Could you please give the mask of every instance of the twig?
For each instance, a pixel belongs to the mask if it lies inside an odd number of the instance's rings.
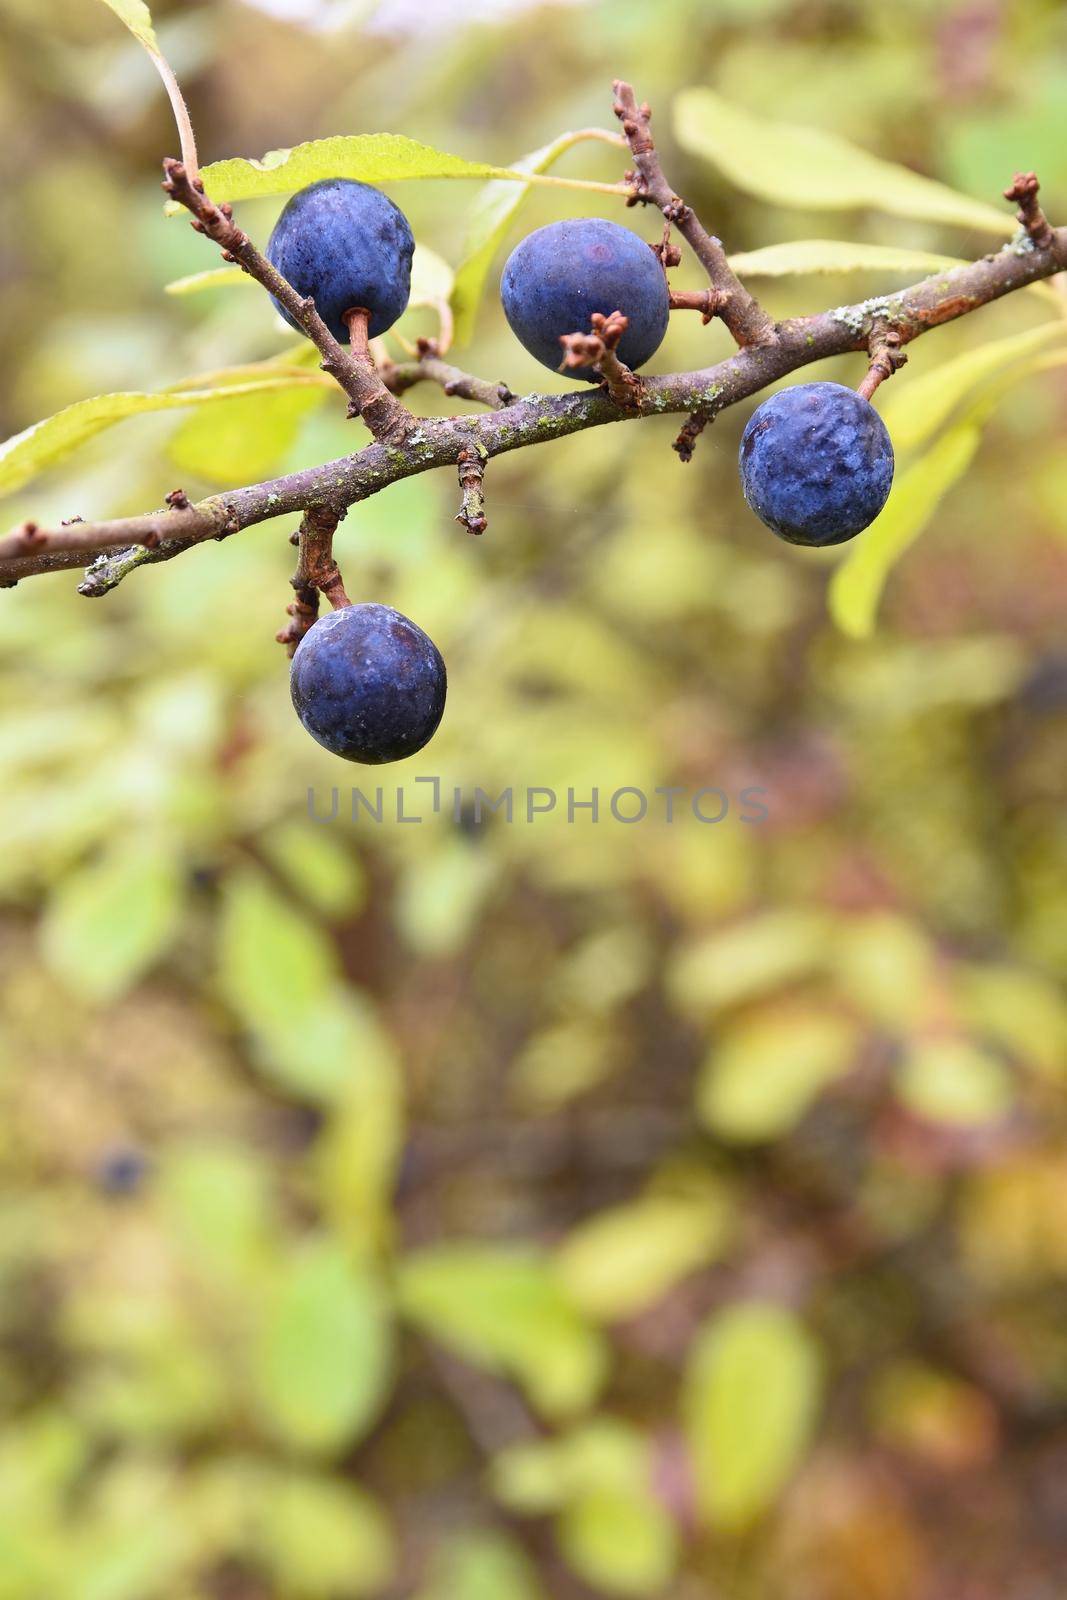
[[[1035,173],[1015,173],[1012,185],[1004,191],[1004,199],[1020,203],[1017,218],[1036,247],[1041,250],[1049,249],[1053,242],[1054,234],[1038,201],[1039,183]]]
[[[907,360],[907,354],[901,349],[902,341],[900,332],[894,328],[877,327],[872,333],[869,345],[870,363],[865,377],[857,387],[857,392],[869,401],[881,383],[894,374]]]
[[[297,537],[299,549],[298,564],[291,581],[295,599],[287,608],[290,621],[276,636],[278,642],[285,645],[289,656],[293,656],[299,643],[318,617],[320,592],[335,610],[350,604],[339,569],[333,555],[333,537],[342,515],[330,505],[319,505],[306,509]]]
[[[415,425],[410,412],[388,393],[364,347],[349,352],[335,339],[316,310],[313,299],[302,297],[234,223],[229,204],[216,205],[207,197],[199,180],[192,180],[181,162],[168,157],[164,162],[164,190],[193,214],[193,227],[220,246],[224,259],[238,264],[280,302],[321,352],[321,368],[335,378],[350,399],[350,414],[359,414],[376,439],[399,444]]]
[[[437,340],[420,339],[417,344],[418,360],[401,363],[389,361],[378,363],[378,369],[384,383],[391,393],[399,395],[422,381],[437,382],[448,397],[456,396],[496,408],[512,404],[517,397],[504,381],[494,382],[477,378],[441,359]]]
[[[483,485],[484,475],[484,458],[476,448],[464,448],[459,453],[457,460],[459,482],[461,491],[461,509],[454,519],[465,527],[471,535],[481,535],[487,526]]]
[[[695,411],[689,417],[674,441],[672,446],[683,463],[691,462],[694,453],[696,442],[709,422],[713,420],[711,415],[705,412]]]
[[[716,310],[740,346],[774,345],[777,336],[774,322],[733,273],[721,242],[705,230],[691,208],[676,195],[664,176],[650,130],[651,111],[647,103],[639,105],[631,84],[616,79],[614,112],[621,122],[634,160],[634,179],[639,199],[656,205],[668,221],[677,227],[705,269],[714,290],[719,292],[721,300]]]
[[[620,312],[616,311],[606,315],[594,312],[591,317],[592,333],[577,332],[561,336],[563,351],[561,370],[590,367],[601,375],[608,393],[616,405],[625,410],[639,409],[644,395],[642,381],[616,354],[617,345],[628,326],[628,319]]]
[[[721,312],[725,303],[724,291],[711,288],[700,291],[671,291],[669,295],[670,310],[692,310],[700,312],[704,325],[708,323]]]

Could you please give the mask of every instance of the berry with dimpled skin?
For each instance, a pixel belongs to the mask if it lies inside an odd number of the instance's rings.
[[[344,606],[320,618],[301,639],[291,665],[291,695],[303,727],[328,750],[345,759],[370,765],[398,761],[417,752],[428,742],[441,721],[446,695],[446,668],[437,647],[422,630],[396,610],[376,603]]]
[[[660,261],[647,243],[629,229],[602,219],[580,219],[549,224],[524,238],[508,258],[501,279],[501,296],[506,318],[519,341],[539,362],[557,372],[564,358],[559,339],[570,333],[590,331],[592,314],[619,311],[628,318],[628,326],[617,347],[617,357],[631,369],[639,368],[657,351],[666,331],[669,315],[668,287]],[[590,366],[567,370],[591,383],[600,377]]]
[[[373,338],[385,332],[400,316],[408,304],[414,239],[406,217],[387,197],[374,188],[352,180],[328,178],[293,194],[279,217],[268,243],[267,257],[302,297],[310,296],[332,335],[342,343],[350,341],[345,312],[362,307],[370,313],[368,334]],[[286,321],[302,332],[288,311],[275,299],[274,304]]]
[[[894,469],[893,449],[885,424],[867,399],[848,387],[830,381],[798,385],[776,393],[758,407],[745,427],[740,448],[740,470],[744,496],[754,513],[779,536],[792,543],[809,546],[829,546],[847,541],[869,525],[881,511],[890,492]]]

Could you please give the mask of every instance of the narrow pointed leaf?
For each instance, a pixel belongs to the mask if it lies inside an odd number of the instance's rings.
[[[1011,235],[1017,225],[1009,210],[993,207],[897,164],[881,159],[828,131],[774,121],[753,115],[705,88],[691,88],[676,96],[673,118],[674,134],[685,149],[710,161],[739,189],[775,204],[806,209],[838,210],[863,208],[924,221],[954,225],[999,235]]]

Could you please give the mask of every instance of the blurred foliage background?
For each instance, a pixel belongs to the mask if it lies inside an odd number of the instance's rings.
[[[1067,407],[1055,300],[1032,290],[931,334],[880,398],[910,478],[878,619],[840,629],[826,605],[836,557],[780,546],[742,505],[734,463],[745,407],[721,417],[683,468],[669,448],[680,418],[600,430],[492,463],[487,536],[461,533],[449,474],[413,478],[351,512],[338,543],[350,593],[396,604],[439,642],[451,680],[442,732],[411,767],[367,775],[320,752],[294,719],[278,645],[293,556],[281,521],[136,574],[106,600],[81,599],[75,573],[33,580],[3,595],[0,829],[0,1597],[4,1600],[562,1600],[618,1595],[763,1600],[1046,1600],[1067,1582],[1066,1010],[1065,1000],[1067,470],[1061,440]],[[684,0],[542,5],[210,0],[155,8],[159,37],[185,84],[205,159],[262,151],[326,133],[389,130],[505,165],[569,128],[610,124],[610,78],[628,75],[652,102],[670,177],[736,251],[816,237],[960,256],[992,247],[982,233],[869,209],[811,210],[739,190],[671,106],[685,88],[710,87],[758,129],[774,118],[816,126],[994,205],[1016,167],[1038,168],[1053,221],[1067,217],[1067,15],[1046,0]],[[157,172],[175,137],[152,66],[104,8],[84,0],[1,0],[0,356],[4,434],[98,391],[149,390],[294,351],[261,294],[245,286],[168,298],[163,285],[216,264],[185,222],[162,219]],[[5,518],[119,514],[345,453],[359,442],[324,389],[134,417],[8,498]],[[463,790],[719,788],[733,801],[721,824],[599,821],[443,812],[416,826],[348,819],[349,787],[402,784],[410,812],[429,813],[419,774]],[[451,180],[395,188],[421,242],[455,265],[479,184]],[[564,388],[513,343],[495,301],[498,253],[464,365],[522,389]],[[781,276],[759,288],[782,316],[882,293],[919,273]],[[677,317],[655,367],[701,366],[727,352],[723,330]],[[588,194],[534,191],[515,230],[603,206]],[[558,171],[614,181],[619,153],[591,143],[563,156]],[[736,800],[746,784],[764,788],[768,821],[746,826]],[[279,202],[255,201],[239,217],[263,243]],[[859,357],[819,373],[858,382]]]

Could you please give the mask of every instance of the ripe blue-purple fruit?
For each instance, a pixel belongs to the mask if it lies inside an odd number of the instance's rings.
[[[501,278],[501,296],[506,318],[519,341],[541,364],[558,371],[564,356],[560,341],[567,334],[590,331],[592,314],[620,311],[629,321],[616,350],[620,360],[634,370],[651,358],[664,337],[669,317],[668,288],[661,263],[646,242],[630,230],[604,219],[581,219],[550,224],[525,237],[508,258]],[[567,370],[591,383],[599,376],[590,366]]]
[[[798,385],[776,393],[759,406],[744,429],[740,450],[740,471],[744,496],[755,514],[780,537],[792,543],[810,546],[830,546],[846,541],[868,526],[884,507],[893,481],[894,455],[887,428],[868,400],[851,389],[831,381]]]
[[[400,760],[420,750],[435,732],[443,714],[446,692],[446,668],[437,647],[422,630],[396,610],[378,603],[344,606],[321,617],[301,639],[291,665],[291,695],[303,727],[324,747],[344,759],[367,764],[380,764]]]
[[[372,338],[384,333],[402,314],[408,303],[414,239],[406,217],[387,197],[374,188],[352,180],[330,179],[313,184],[292,196],[279,217],[268,243],[267,254],[273,265],[303,297],[311,296],[321,317],[337,340],[348,343],[349,332],[344,313],[362,307],[370,313],[368,332]],[[292,326],[300,328],[287,310],[275,300],[276,308]]]

